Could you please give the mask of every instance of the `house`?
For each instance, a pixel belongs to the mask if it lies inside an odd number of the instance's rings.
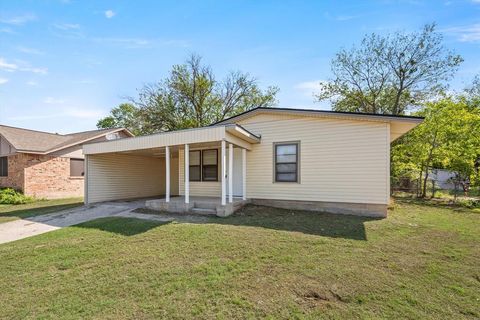
[[[84,195],[84,157],[82,151],[82,143],[89,142],[111,140],[133,136],[127,129],[110,129],[81,132],[63,135],[0,125],[0,187],[10,187],[22,191],[26,195],[44,198],[76,197]]]
[[[248,202],[269,206],[375,216],[385,216],[390,197],[390,143],[422,122],[422,118],[415,117],[279,108],[257,108],[207,127],[161,133],[112,141],[85,144],[86,174],[85,203],[92,203],[111,200],[153,197],[145,203],[152,209],[175,211],[213,212],[220,216],[231,214],[235,209]]]

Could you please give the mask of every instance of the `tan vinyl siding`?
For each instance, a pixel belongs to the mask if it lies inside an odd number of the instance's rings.
[[[221,197],[221,178],[220,174],[221,170],[221,165],[220,156],[222,150],[218,149],[218,181],[207,181],[209,182],[202,181],[198,182],[190,181],[190,196],[202,196]],[[184,156],[184,150],[179,150],[179,184],[179,189],[180,195],[184,195],[185,186],[184,167],[185,163]],[[212,149],[211,147],[207,149]]]
[[[127,151],[146,149],[167,146],[182,145],[186,143],[192,144],[197,143],[201,143],[215,141],[220,141],[225,138],[225,127],[207,127],[205,128],[199,128],[182,130],[136,137],[104,142],[89,144],[84,145],[84,154],[90,154]]]
[[[165,159],[132,155],[106,154],[100,154],[98,155],[89,155],[87,159],[88,163],[87,175],[88,193],[87,191],[88,203],[124,199],[146,197],[161,195],[165,194]]]
[[[262,139],[261,143],[252,145],[252,151],[247,152],[247,198],[291,200],[387,204],[389,197],[389,124],[380,122],[319,118],[284,115],[260,114],[237,123],[250,131],[261,135]],[[274,182],[273,153],[273,142],[300,141],[300,183]]]

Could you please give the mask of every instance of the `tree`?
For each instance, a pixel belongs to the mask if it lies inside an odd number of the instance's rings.
[[[442,35],[435,31],[435,24],[424,25],[420,32],[408,33],[398,32],[385,36],[381,36],[373,33],[364,37],[360,46],[340,50],[332,61],[331,66],[333,77],[328,82],[320,83],[320,93],[316,95],[318,102],[327,99],[332,101],[333,109],[339,111],[346,111],[391,114],[403,114],[413,106],[417,106],[436,95],[446,88],[446,82],[451,79],[463,59],[444,47]]]
[[[231,72],[222,80],[217,80],[210,66],[203,64],[200,56],[191,55],[184,64],[174,65],[168,77],[154,84],[145,85],[139,92],[138,98],[129,99],[138,111],[132,113],[136,123],[140,123],[139,130],[143,134],[189,128],[206,126],[242,112],[258,107],[272,107],[276,102],[277,87],[269,87],[265,90],[260,89],[255,78],[246,73],[237,72]],[[107,122],[111,120],[102,119]]]
[[[415,114],[425,117],[425,122],[396,142],[392,148],[392,156],[393,174],[398,176],[412,170],[418,174],[421,187],[420,196],[425,197],[429,174],[433,166],[447,169],[454,172],[460,184],[464,185],[464,190],[468,191],[468,187],[475,174],[475,163],[480,150],[480,135],[475,133],[480,132],[480,108],[472,108],[463,96],[455,98],[446,97],[434,102],[428,102],[423,109]]]
[[[105,129],[110,128],[116,128],[121,127],[126,128],[136,135],[141,133],[142,129],[138,120],[139,114],[139,109],[133,105],[129,103],[124,103],[116,107],[111,110],[110,115],[104,118],[100,119],[97,123],[97,128],[101,128]]]

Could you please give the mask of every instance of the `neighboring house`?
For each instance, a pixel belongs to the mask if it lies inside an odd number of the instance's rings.
[[[385,217],[390,198],[390,143],[422,122],[422,118],[406,116],[391,116],[340,112],[278,108],[257,108],[208,127],[162,133],[113,141],[85,144],[84,151],[86,158],[86,182],[85,203],[91,203],[112,200],[148,197],[160,197],[156,200],[147,201],[147,207],[173,211],[216,210],[217,215],[228,215],[237,208],[236,203],[252,202],[256,204],[280,207]],[[207,199],[212,199],[213,208],[204,203]]]
[[[127,129],[112,129],[98,130],[68,134],[64,135],[37,131],[0,125],[0,187],[11,187],[21,191],[27,195],[42,198],[55,198],[84,196],[84,157],[82,151],[82,144],[87,142],[111,140],[133,136]]]
[[[435,181],[435,185],[437,189],[455,190],[455,185],[452,181],[455,177],[455,173],[451,171],[444,169],[432,169],[430,173],[429,180],[434,181]]]

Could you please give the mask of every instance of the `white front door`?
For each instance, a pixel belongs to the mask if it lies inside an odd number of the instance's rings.
[[[234,148],[233,171],[233,196],[238,197],[242,197],[243,186],[242,171],[242,149],[240,148]],[[227,179],[227,194],[231,193],[228,189],[228,181],[229,177]],[[228,160],[227,162],[227,173],[228,171]]]

